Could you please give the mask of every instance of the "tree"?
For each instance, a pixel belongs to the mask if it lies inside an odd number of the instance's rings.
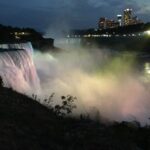
[[[1,76],[0,77],[0,88],[3,87],[3,80]]]
[[[64,116],[64,115],[72,113],[73,109],[77,107],[76,106],[74,103],[74,99],[75,100],[78,98],[68,95],[66,96],[61,96],[62,104],[60,105],[55,105],[54,110],[56,113],[57,114],[60,116]]]

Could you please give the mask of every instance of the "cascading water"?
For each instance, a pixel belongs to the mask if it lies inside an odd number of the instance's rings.
[[[22,43],[8,44],[0,44],[0,49],[23,49],[31,53],[33,52],[33,48],[31,42],[26,42],[28,43]]]
[[[4,86],[13,88],[13,89],[23,93],[26,93],[30,94],[34,92],[35,94],[40,88],[39,80],[32,58],[32,47],[30,43],[24,43],[22,44],[4,44],[0,45],[0,76],[2,77],[4,84]]]

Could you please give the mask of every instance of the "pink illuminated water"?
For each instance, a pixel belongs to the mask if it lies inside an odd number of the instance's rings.
[[[1,47],[0,56],[0,76],[2,77],[4,84],[4,86],[13,88],[15,90],[24,93],[28,92],[32,92],[40,88],[39,79],[33,62],[32,55],[32,48],[29,43],[25,44],[25,43],[23,44],[15,44],[10,45],[4,44],[0,46]]]

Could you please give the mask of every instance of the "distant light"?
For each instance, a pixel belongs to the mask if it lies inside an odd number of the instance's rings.
[[[20,37],[19,36],[15,36],[16,39],[20,39]]]
[[[150,35],[150,30],[144,32],[148,35]]]
[[[132,9],[128,8],[123,11],[132,11]]]
[[[70,38],[70,35],[67,35],[67,38]]]
[[[150,70],[147,70],[147,73],[150,74]]]
[[[123,16],[120,14],[116,15],[119,16]]]
[[[87,34],[89,35],[86,35],[82,36],[87,38],[91,37],[91,34]]]
[[[149,34],[150,36],[150,30],[146,32]]]
[[[147,74],[150,74],[150,63],[145,63],[145,70]]]

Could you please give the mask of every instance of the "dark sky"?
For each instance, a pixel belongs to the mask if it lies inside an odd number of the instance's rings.
[[[97,27],[97,22],[99,17],[101,16],[105,16],[108,18],[115,18],[116,14],[121,14],[123,10],[124,9],[128,7],[133,8],[135,15],[136,15],[141,19],[145,21],[150,21],[150,0],[0,0],[0,23],[6,25],[20,26],[29,27],[33,27],[42,31],[46,30],[53,27],[57,28],[61,27],[80,28],[84,28]]]

